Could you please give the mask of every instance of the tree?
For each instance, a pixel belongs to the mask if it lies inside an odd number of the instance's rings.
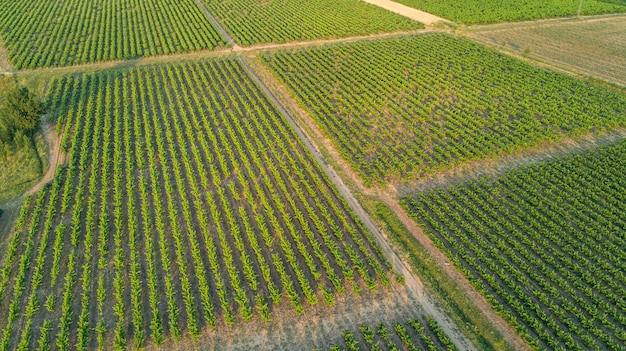
[[[7,124],[15,129],[30,132],[34,131],[39,125],[40,117],[45,111],[43,104],[37,100],[33,94],[25,87],[17,87],[8,91],[6,95],[5,100],[0,113],[5,120]]]
[[[32,136],[32,132],[38,128],[40,121],[40,117],[45,111],[45,105],[39,102],[36,98],[26,87],[15,87],[8,89],[0,106],[0,142],[7,143],[15,142],[18,135],[25,135]]]

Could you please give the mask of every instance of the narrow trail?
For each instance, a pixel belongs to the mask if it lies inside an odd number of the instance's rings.
[[[362,0],[365,2],[385,9],[400,15],[422,23],[428,26],[431,26],[436,23],[441,22],[452,22],[448,20],[443,18],[408,6],[389,0]]]
[[[44,185],[53,180],[59,166],[65,162],[65,155],[60,151],[61,139],[57,134],[54,126],[48,119],[48,114],[42,118],[42,131],[48,145],[48,152],[49,166],[48,170],[41,180],[23,195],[25,196],[34,194],[43,188]]]
[[[296,121],[292,115],[260,78],[244,57],[240,55],[240,59],[247,71],[256,83],[269,98],[279,111],[286,119],[315,160],[321,167],[353,210],[377,240],[387,258],[391,263],[395,271],[403,276],[407,288],[417,300],[425,311],[435,319],[457,347],[461,350],[476,350],[473,344],[460,332],[458,328],[446,314],[437,308],[432,298],[425,293],[423,285],[402,260],[392,249],[384,235],[366,212],[335,170],[327,163],[319,149],[306,132]]]

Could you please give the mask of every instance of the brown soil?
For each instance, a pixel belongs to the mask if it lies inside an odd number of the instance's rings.
[[[445,19],[434,15],[411,7],[388,0],[362,0],[365,2],[385,9],[416,21],[423,23],[428,26],[432,25],[438,22],[451,22]]]
[[[257,314],[249,323],[237,319],[233,325],[220,325],[215,329],[203,330],[200,338],[196,340],[185,339],[178,342],[168,339],[167,343],[158,348],[150,344],[145,350],[156,350],[160,349],[175,350],[297,350],[326,349],[330,346],[342,342],[341,331],[347,328],[354,328],[361,325],[372,325],[382,322],[405,322],[410,318],[414,318],[425,312],[418,307],[421,303],[408,288],[395,283],[391,288],[383,288],[375,292],[363,291],[360,297],[349,293],[338,298],[334,307],[328,307],[321,298],[316,306],[305,305],[304,313],[296,315],[287,298],[283,298],[280,305],[273,311],[269,322],[264,322]]]

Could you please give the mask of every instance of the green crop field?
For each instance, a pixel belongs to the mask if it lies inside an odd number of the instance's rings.
[[[69,162],[43,191],[25,201],[13,231],[2,248],[0,276],[0,306],[4,312],[0,317],[0,349],[79,349],[140,347],[164,342],[165,338],[198,337],[204,328],[250,320],[256,314],[268,320],[279,301],[301,313],[305,304],[333,304],[346,289],[360,291],[390,284],[388,265],[378,245],[304,149],[296,135],[245,72],[240,61],[232,58],[181,65],[165,65],[65,78],[56,82],[50,94],[51,111],[65,127],[62,148],[68,150]]]
[[[49,0],[34,1],[18,0],[0,0],[0,34],[9,53],[10,62],[17,68],[29,68],[70,65],[90,62],[111,60],[215,48],[226,44],[209,20],[193,0],[135,0],[89,1],[67,0],[62,2]]]
[[[626,140],[616,144],[544,163],[515,169],[498,178],[482,178],[468,183],[418,194],[403,199],[404,206],[422,226],[428,234],[475,286],[535,349],[601,350],[624,350],[626,337],[626,269],[624,265],[626,240]]]
[[[513,152],[548,140],[555,141],[566,135],[573,136],[626,124],[626,98],[623,94],[551,71],[536,68],[524,62],[495,52],[465,40],[442,34],[435,34],[328,46],[321,48],[291,50],[262,55],[261,59],[290,90],[300,104],[304,106],[326,134],[335,142],[344,158],[349,161],[367,183],[383,183],[392,179],[412,179],[470,161],[495,156],[504,152]]]
[[[247,0],[202,0],[210,11],[238,44],[247,45],[262,43],[280,43],[293,41],[340,37],[423,28],[422,24],[358,0],[269,0],[265,1]]]
[[[361,325],[358,331],[354,334],[345,329],[342,334],[344,347],[336,345],[330,347],[330,351],[349,350],[349,351],[370,350],[403,350],[414,351],[423,350],[438,351],[436,350],[456,351],[457,349],[446,334],[432,317],[425,315],[422,320],[418,319],[411,319],[406,323],[396,323],[390,327],[384,323],[380,323],[375,326]]]
[[[524,1],[514,0],[462,0],[458,1],[440,0],[395,0],[398,2],[442,17],[453,21],[470,24],[481,23],[492,23],[508,21],[516,21],[576,15],[578,11],[579,1],[573,0],[528,0]],[[619,0],[584,0],[581,11],[581,15],[587,15],[626,12],[626,2]]]

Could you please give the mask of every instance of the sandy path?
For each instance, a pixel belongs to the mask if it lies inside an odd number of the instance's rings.
[[[365,2],[385,9],[416,21],[423,23],[428,26],[432,25],[438,22],[451,22],[445,19],[423,11],[401,4],[388,0],[362,0]]]

